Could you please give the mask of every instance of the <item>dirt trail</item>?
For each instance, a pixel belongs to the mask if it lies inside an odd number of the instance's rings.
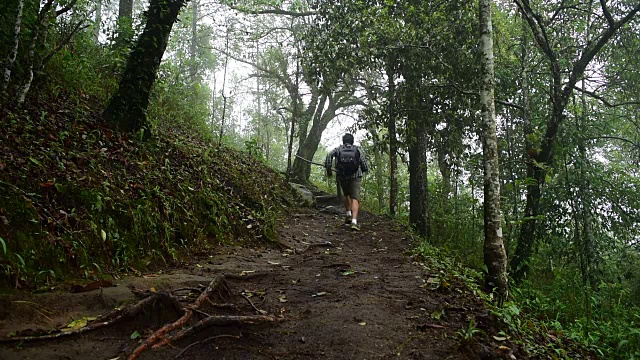
[[[288,218],[280,229],[280,240],[290,248],[282,250],[221,247],[216,255],[199,260],[187,267],[161,274],[123,279],[115,287],[78,294],[49,293],[27,298],[0,297],[0,331],[0,335],[30,328],[52,328],[83,316],[103,314],[122,302],[135,300],[130,288],[163,290],[205,286],[216,274],[250,274],[246,277],[235,276],[226,279],[230,294],[217,302],[229,305],[211,311],[232,315],[256,315],[258,311],[278,317],[281,321],[269,324],[214,327],[165,347],[144,352],[142,359],[403,359],[497,358],[497,354],[482,345],[484,355],[461,346],[455,332],[467,326],[472,317],[480,326],[487,313],[478,301],[454,289],[445,291],[429,290],[425,283],[429,276],[428,271],[416,264],[405,254],[409,241],[405,234],[391,221],[366,213],[361,216],[362,231],[355,233],[344,227],[340,207],[328,207],[323,211],[302,208]],[[140,339],[130,339],[136,331],[144,338],[152,327],[158,327],[178,316],[167,309],[156,309],[127,322],[66,339],[0,345],[0,359],[114,359],[133,349]]]

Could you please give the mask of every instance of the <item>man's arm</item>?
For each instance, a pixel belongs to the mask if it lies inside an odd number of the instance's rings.
[[[335,157],[337,153],[338,148],[334,148],[327,156],[325,162],[325,167],[327,175],[327,176],[331,177],[332,175],[332,163],[333,157]]]
[[[368,161],[367,163],[366,157],[361,147],[358,147],[358,151],[360,159],[360,166],[361,170],[363,173],[368,172],[369,168]]]

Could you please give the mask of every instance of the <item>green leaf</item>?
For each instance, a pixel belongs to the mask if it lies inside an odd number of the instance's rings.
[[[31,157],[29,157],[29,160],[35,164],[39,166],[42,166],[40,162],[37,160]]]
[[[141,335],[137,330],[133,332],[130,336],[131,339],[133,340],[137,339],[141,337]]]
[[[89,320],[87,317],[83,317],[83,318],[75,320],[69,323],[62,331],[69,332],[67,331],[77,330],[86,326]]]
[[[356,272],[350,269],[348,270],[346,270],[341,273],[342,276],[347,276],[351,275],[355,273]]]
[[[21,268],[25,268],[26,266],[25,262],[21,255],[17,254],[14,255],[19,259],[21,266]]]
[[[2,245],[3,251],[6,256],[7,253],[7,247],[6,243],[2,237],[0,237],[0,244]]]

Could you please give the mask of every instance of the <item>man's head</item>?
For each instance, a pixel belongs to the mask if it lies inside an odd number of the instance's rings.
[[[354,137],[352,134],[348,133],[344,135],[343,134],[342,141],[344,145],[353,145],[354,143]]]

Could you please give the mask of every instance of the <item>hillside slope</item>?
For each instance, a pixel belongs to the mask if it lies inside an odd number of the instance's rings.
[[[47,285],[68,275],[90,277],[176,263],[186,256],[196,254],[215,244],[245,240],[266,241],[275,239],[275,219],[285,206],[293,203],[293,194],[280,175],[245,153],[212,145],[196,135],[180,129],[157,130],[152,140],[142,142],[136,135],[121,133],[109,124],[103,123],[95,107],[88,103],[66,103],[62,100],[42,98],[21,111],[2,110],[3,125],[0,130],[0,286],[18,287]]]

